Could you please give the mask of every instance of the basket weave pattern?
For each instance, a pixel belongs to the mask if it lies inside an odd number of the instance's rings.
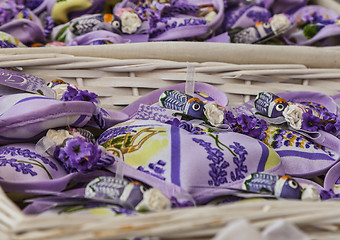
[[[160,59],[118,59],[99,57],[89,57],[50,53],[45,54],[25,54],[6,56],[7,61],[0,62],[0,67],[14,68],[23,72],[40,77],[48,81],[59,78],[76,85],[81,89],[85,89],[97,93],[104,108],[119,110],[153,90],[186,81],[187,69],[188,65],[194,66],[196,74],[196,81],[208,83],[215,86],[227,94],[230,106],[234,106],[250,100],[261,91],[267,91],[275,93],[286,91],[313,91],[320,92],[330,95],[336,95],[340,90],[340,68],[312,68],[302,64],[239,64],[219,62],[190,62],[172,61]]]

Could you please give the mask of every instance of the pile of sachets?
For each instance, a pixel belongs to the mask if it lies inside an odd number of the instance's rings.
[[[121,1],[113,0],[0,0],[0,42],[2,48],[15,47],[68,46],[83,45],[94,45],[162,41],[198,41],[232,43],[305,45],[324,46],[339,45],[340,25],[340,18],[338,13],[317,5],[308,5],[306,0],[237,0],[205,0],[201,1],[191,0],[125,0]]]
[[[120,111],[102,108],[96,94],[57,79],[46,84],[44,80],[27,74],[1,69],[0,74],[1,91],[0,106],[0,187],[28,214],[96,213],[105,211],[109,214],[136,214],[140,212],[209,204],[221,204],[251,198],[288,199],[322,201],[339,197],[340,119],[338,112],[339,95],[331,97],[317,92],[285,92],[277,94],[261,91],[255,99],[236,107],[229,107],[227,95],[212,85],[197,82],[192,93],[185,93],[186,84],[182,83],[153,91]]]

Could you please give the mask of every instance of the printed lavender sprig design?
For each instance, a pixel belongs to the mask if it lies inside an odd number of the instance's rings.
[[[228,168],[230,164],[224,159],[224,153],[218,148],[213,148],[210,143],[198,138],[193,138],[193,141],[197,143],[205,149],[208,154],[207,159],[211,161],[212,162],[208,164],[211,170],[209,171],[209,175],[212,179],[207,182],[211,186],[219,186],[228,183],[227,177],[227,173],[226,169]]]
[[[222,150],[227,149],[233,156],[233,161],[237,167],[235,168],[235,172],[231,172],[230,174],[232,181],[236,181],[244,178],[246,177],[242,174],[248,172],[247,167],[247,166],[243,164],[246,159],[246,155],[248,155],[248,152],[246,151],[244,146],[237,142],[232,142],[235,144],[233,145],[229,145],[229,147],[222,143],[219,139],[219,135],[217,134],[209,134],[215,141],[216,146],[220,149]]]
[[[28,149],[23,149],[15,147],[7,147],[5,146],[0,148],[0,167],[4,167],[8,165],[16,169],[14,170],[23,174],[29,174],[32,176],[36,176],[37,172],[33,170],[34,166],[42,169],[47,175],[49,179],[54,179],[45,165],[47,165],[53,169],[53,170],[58,171],[58,167],[52,162],[47,159],[47,158],[33,152]],[[26,158],[26,160],[19,160],[16,158],[7,158],[6,155],[10,155],[14,157],[17,156],[22,156]]]
[[[231,172],[231,177],[232,181],[235,181],[246,178],[244,177],[246,176],[242,173],[248,173],[248,170],[246,165],[244,165],[244,163],[246,159],[246,155],[248,155],[248,153],[245,148],[244,146],[237,142],[232,142],[235,144],[233,145],[229,145],[230,148],[234,150],[234,154],[238,155],[233,157],[233,161],[237,167],[235,168],[235,172]]]
[[[24,174],[30,174],[32,177],[37,175],[37,171],[36,173],[33,169],[32,171],[33,166],[31,163],[27,162],[20,162],[16,159],[12,158],[11,159],[7,159],[3,156],[0,156],[0,167],[5,167],[8,165],[15,169],[17,172],[21,172]],[[50,179],[51,179],[51,175],[49,174]]]
[[[33,160],[38,159],[38,161],[50,166],[53,170],[58,171],[58,167],[53,162],[49,160],[45,157],[41,156],[41,155],[24,148],[24,149],[16,147],[8,147],[4,146],[0,148],[0,154],[9,154],[12,156],[22,156]]]
[[[247,167],[244,163],[248,154],[244,146],[237,142],[233,142],[233,144],[228,146],[221,142],[218,134],[209,134],[215,141],[217,148],[213,148],[211,143],[205,141],[197,138],[193,138],[193,141],[197,143],[205,149],[208,154],[207,159],[211,161],[209,164],[210,170],[208,175],[212,178],[208,182],[209,185],[220,186],[220,185],[228,183],[228,175],[227,168],[230,167],[230,163],[227,161],[223,151],[228,150],[233,157],[233,161],[236,166],[235,170],[230,172],[230,179],[234,182],[245,178],[245,175],[242,173],[248,173]]]

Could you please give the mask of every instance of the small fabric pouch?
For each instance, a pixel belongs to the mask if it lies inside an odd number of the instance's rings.
[[[35,144],[26,143],[24,144],[13,144],[0,147],[0,157],[1,165],[0,163],[1,178],[4,180],[14,182],[23,182],[21,183],[30,182],[44,181],[62,177],[66,175],[66,173],[62,166],[56,161],[52,158],[47,156],[41,156],[35,152]]]
[[[96,40],[112,40],[113,43],[136,42],[143,40],[147,41],[148,37],[147,33],[148,29],[148,25],[146,22],[142,22],[136,13],[128,11],[120,14],[120,17],[114,14],[97,14],[87,15],[73,19],[67,23],[53,28],[51,36],[53,40],[64,42],[69,45],[73,41],[90,41],[91,39]],[[94,32],[98,32],[95,35]],[[128,14],[128,16],[124,15]]]
[[[267,9],[261,6],[254,4],[248,4],[250,5],[245,5],[238,7],[227,8],[227,10],[225,13],[225,18],[223,23],[223,27],[224,31],[227,31],[234,28],[245,28],[253,26],[258,22],[261,22],[266,23],[272,16],[271,12]]]
[[[43,189],[53,191],[62,191],[66,186],[68,181],[64,182],[64,180],[69,178],[63,167],[54,159],[50,157],[40,155],[35,152],[35,144],[27,143],[25,144],[14,144],[2,146],[0,148],[0,176],[1,174],[0,183],[1,187],[7,192],[12,193],[23,193],[27,190],[32,190]]]
[[[296,27],[292,29],[292,30],[285,34],[285,40],[287,44],[294,45],[326,45],[331,43],[332,39],[336,39],[335,45],[339,45],[339,37],[337,37],[340,33],[340,29],[339,14],[331,10],[325,8],[321,6],[312,5],[301,8],[292,15],[292,21],[295,23]]]
[[[202,129],[194,134],[177,126],[158,122],[150,120],[138,120],[132,119],[132,120],[119,124],[105,131],[99,138],[97,142],[105,148],[109,152],[121,158],[124,162],[132,167],[163,181],[177,185],[192,194],[194,199],[199,203],[207,201],[215,196],[227,193],[231,191],[228,187],[240,188],[242,180],[250,173],[260,171],[268,171],[283,174],[283,169],[277,154],[264,144],[250,137],[241,134],[229,132],[225,132],[217,134],[208,134],[206,130]]]
[[[89,121],[96,110],[96,106],[92,102],[78,101],[68,101],[66,102],[49,98],[40,95],[25,93],[4,96],[0,98],[0,144],[22,141],[29,141],[43,132],[51,128],[68,126],[81,127],[85,125]]]
[[[263,141],[266,145],[271,147],[278,153],[283,164],[286,174],[301,177],[311,177],[326,173],[327,170],[338,161],[340,154],[340,140],[333,134],[321,130],[309,132],[302,129],[299,130],[288,127],[284,125],[277,125],[269,125],[267,130],[265,131],[266,137]],[[287,92],[283,93],[279,93],[278,96],[289,102],[299,103],[305,106],[309,103],[320,104],[324,110],[324,108],[331,113],[337,113],[337,108],[335,102],[328,96],[320,93],[310,92]],[[258,111],[254,108],[254,102],[251,101],[232,110],[236,114],[246,114],[251,115]],[[262,116],[256,114],[255,116],[260,117]],[[275,105],[272,109],[276,109]]]
[[[16,144],[5,145],[0,147],[0,185],[5,192],[10,193],[14,193],[28,195],[43,195],[51,192],[56,193],[60,192],[68,188],[68,184],[72,183],[76,183],[80,185],[86,184],[93,179],[100,176],[113,175],[107,171],[98,170],[89,172],[85,174],[80,172],[67,173],[63,165],[54,158],[47,155],[40,155],[35,149],[37,145],[30,143],[14,143]]]

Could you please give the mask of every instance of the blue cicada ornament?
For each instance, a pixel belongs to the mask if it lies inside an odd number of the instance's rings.
[[[199,99],[186,94],[180,92],[176,90],[166,90],[160,95],[159,102],[160,106],[169,109],[180,111],[184,114],[189,116],[195,118],[201,119],[203,117],[204,103]]]
[[[257,173],[253,173],[244,179],[241,189],[253,192],[264,193],[270,194],[281,198],[296,199],[300,199],[302,195],[303,189],[298,182],[291,177],[286,175],[284,176],[280,176],[276,174],[269,173],[263,172],[259,172]]]
[[[284,99],[272,93],[266,92],[260,92],[257,96],[254,102],[255,108],[258,112],[260,114],[267,118],[269,122],[275,123],[276,124],[280,124],[286,122],[283,116],[283,112],[288,105],[289,105],[287,101]]]
[[[105,176],[101,176],[96,178],[89,183],[86,187],[85,192],[85,198],[100,200],[120,205],[126,208],[132,209],[137,206],[139,202],[143,200],[144,187],[140,183],[136,181],[132,182],[129,182],[123,179],[118,179],[114,177]]]
[[[99,30],[105,30],[113,32],[116,32],[116,29],[120,31],[121,27],[121,20],[118,16],[111,14],[94,14],[90,15],[87,15],[76,18],[70,21],[70,25],[69,30],[74,34],[78,36],[81,35],[94,31]]]

